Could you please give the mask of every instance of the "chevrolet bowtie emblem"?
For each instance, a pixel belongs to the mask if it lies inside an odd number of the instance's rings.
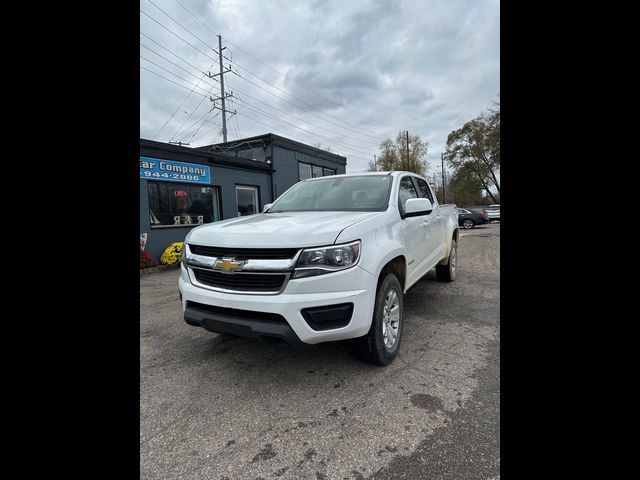
[[[241,270],[241,267],[244,265],[245,261],[236,261],[232,258],[223,258],[217,260],[213,268],[221,271],[230,273]]]

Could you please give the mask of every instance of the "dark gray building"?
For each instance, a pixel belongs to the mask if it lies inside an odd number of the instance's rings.
[[[146,237],[146,248],[158,262],[163,250],[172,243],[183,240],[190,229],[198,225],[260,212],[265,204],[270,203],[292,185],[303,179],[346,173],[346,157],[338,155],[273,134],[267,134],[198,148],[193,148],[140,139],[140,235]]]

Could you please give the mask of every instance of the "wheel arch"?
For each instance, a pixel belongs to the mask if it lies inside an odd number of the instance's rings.
[[[405,291],[406,281],[406,259],[403,255],[399,255],[386,262],[381,269],[378,276],[378,286],[387,273],[393,273],[397,278],[400,283],[403,292]]]

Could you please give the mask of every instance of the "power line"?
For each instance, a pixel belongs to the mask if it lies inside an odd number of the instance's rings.
[[[207,98],[203,97],[198,104],[184,120],[180,126],[172,136],[169,141],[173,140],[173,139],[178,137],[184,126]],[[184,134],[188,131],[197,123],[199,123],[199,120],[184,130]],[[205,114],[201,119],[205,117],[212,110],[208,110]]]
[[[240,68],[241,68],[268,85],[305,105],[313,110],[320,111],[322,114],[335,119],[347,125],[353,126],[356,128],[361,128],[343,120],[333,116],[314,106],[285,91],[265,80],[250,70],[234,61],[226,57],[224,57],[228,60]],[[356,134],[372,138],[379,139],[383,137],[379,135],[374,136],[358,132],[343,126],[344,125],[338,125],[328,120],[321,118],[322,120],[350,131]],[[268,91],[259,85],[256,84],[245,79],[247,81],[257,87],[285,101],[284,99]],[[245,78],[243,76],[236,72],[233,72],[241,78]],[[310,112],[306,112],[318,117],[319,118],[319,116]]]
[[[192,135],[189,140],[189,142],[193,142],[194,140],[194,138],[204,125],[204,123],[197,128]],[[211,118],[214,118],[219,115],[219,113],[215,113],[217,114],[213,117]],[[200,138],[199,136],[198,138]]]
[[[216,53],[218,53],[215,48],[214,48],[206,42],[201,39],[184,26],[165,11],[157,5],[151,0],[147,0],[159,10],[166,16],[171,19],[171,20],[182,28],[188,33],[199,41],[203,44],[210,48]]]
[[[185,60],[181,57],[172,52],[167,48],[147,35],[143,32],[140,32],[140,34],[145,36],[148,39],[172,55],[188,65],[197,71],[201,71],[198,67]],[[139,43],[149,50],[155,53],[156,55],[160,56],[166,60],[170,61],[155,51],[144,45],[141,43]],[[214,61],[209,68],[209,70],[215,65]],[[217,81],[216,79],[213,80]]]
[[[273,125],[268,124],[249,116],[242,112],[238,112],[237,115],[240,115],[247,119],[266,127],[267,127],[269,133],[274,132],[279,132],[287,137],[305,144],[309,144],[309,140],[307,140],[297,136],[273,127]],[[349,155],[348,158],[359,160],[369,161],[367,159],[357,156],[353,155]],[[203,137],[201,136],[195,141]],[[339,153],[332,152],[331,153],[337,154]]]
[[[214,61],[216,60],[214,59],[207,54],[203,52],[192,44],[184,39],[180,36],[148,14],[141,9],[139,11],[156,23],[166,30],[170,33],[178,38],[188,45],[190,46],[203,55],[208,58]]]
[[[221,127],[220,129],[216,128],[217,129],[212,129],[199,136],[195,139],[193,141],[194,143],[198,141],[205,136],[212,135],[216,130],[218,135],[221,134]]]
[[[227,43],[233,46],[251,58],[278,74],[286,80],[289,78],[283,73],[277,70],[259,59],[237,45],[231,42],[227,39]],[[340,104],[336,101],[325,96],[313,90],[294,80],[290,80],[311,93],[319,97],[330,101],[344,109],[358,115],[362,118],[367,118]],[[175,0],[184,10],[213,33],[216,33],[204,22],[189,10],[184,5],[180,0]],[[368,131],[372,133],[377,133],[364,128],[355,126],[364,131]]]
[[[143,66],[140,67],[166,80],[183,88],[190,90],[190,93],[194,93],[205,97],[208,96],[195,91],[195,88],[199,88],[200,90],[205,91],[205,89],[185,79],[141,55],[142,58],[150,63],[193,86],[194,88],[190,89],[157,73]],[[369,152],[364,152],[355,148],[349,144],[315,134],[303,128],[286,121],[282,120],[283,122],[307,133],[337,144],[343,145],[349,149],[368,156]],[[273,119],[280,120],[276,117],[266,112],[259,110],[255,110],[245,103],[247,102],[241,102],[249,109]],[[178,67],[194,76],[196,76],[181,67]],[[270,128],[270,126],[262,123],[263,122],[258,122]],[[257,122],[256,120],[244,115],[244,116]],[[355,156],[352,155],[352,158],[360,158]],[[206,83],[211,86],[207,81]]]
[[[210,93],[204,89],[205,88],[200,87],[169,70],[153,62],[145,57],[141,55],[140,54],[140,58],[141,58],[176,77],[205,92],[205,94],[200,93],[198,94],[207,96]],[[207,83],[209,82],[203,82],[210,86],[212,85]]]
[[[308,121],[294,115],[288,112],[256,98],[236,88],[234,90],[246,97],[275,110],[291,117],[297,120],[308,124],[314,127],[331,133],[340,136],[344,136],[344,133],[338,132],[332,130],[312,123]],[[372,143],[353,138],[354,142],[355,141],[372,145],[378,145]],[[351,145],[357,148],[361,148],[356,145]]]
[[[194,91],[195,88],[197,88],[197,83],[192,90],[187,94],[180,104],[176,109],[165,122],[160,129],[156,134],[154,137],[155,140],[173,118],[179,110],[185,103]],[[199,81],[198,83],[205,77],[203,76]],[[149,60],[145,58],[145,60],[149,61]]]
[[[187,87],[174,81],[163,76],[156,72],[141,65],[139,67],[149,72],[162,78],[167,81],[187,90],[191,90]],[[207,95],[200,93],[194,91],[194,94],[199,95],[206,97],[207,97]],[[149,62],[152,63],[154,62]]]
[[[287,100],[269,91],[264,89],[258,85],[248,80],[240,75],[236,73],[238,76],[247,82],[259,88],[282,101],[297,108],[298,106]],[[326,128],[318,126],[294,116],[294,115],[269,105],[271,107],[292,117],[321,129],[331,132],[335,134],[342,135],[341,133],[338,133]],[[316,115],[311,112],[304,112],[315,116],[321,120],[330,123],[334,124],[340,128],[345,128],[342,126],[328,121]],[[267,105],[266,103],[256,99],[245,93],[241,91],[236,89],[240,93],[254,100]],[[363,140],[355,139],[354,140],[372,145],[379,145],[376,143],[370,142]]]
[[[213,111],[212,107],[198,122],[196,122],[200,124],[197,129],[195,129],[188,141],[190,142],[194,140],[193,139],[202,128],[204,126],[206,122],[213,123],[215,122],[211,121],[218,116],[220,112],[216,112],[216,114],[208,120],[206,120],[206,117]],[[189,129],[185,129],[185,133],[184,137],[186,138],[186,133],[191,127]],[[218,125],[220,124],[215,124]]]
[[[340,141],[328,138],[312,132],[302,127],[301,127],[263,111],[260,109],[255,109],[251,106],[249,106],[245,101],[241,101],[245,108],[248,108],[253,111],[261,114],[280,122],[285,123],[295,128],[303,131],[314,136],[324,139],[331,142],[340,144],[352,150],[365,155],[370,155],[370,153],[359,150],[351,145]]]
[[[155,134],[154,139],[157,138],[162,131],[176,114],[178,110],[178,108],[181,108],[189,97],[189,96],[195,92],[195,88],[201,88],[199,89],[204,90],[196,84],[189,82],[181,77],[170,71],[151,61],[145,57],[141,55],[140,56],[140,57],[152,64],[173,75],[192,85],[193,85],[193,87],[190,91],[188,95],[184,98],[180,105],[163,125],[156,135]],[[186,122],[191,116],[193,114],[190,114],[188,118],[184,121],[176,134],[173,135],[169,141],[171,141],[173,138],[179,131]],[[204,74],[203,77],[197,82],[200,83],[204,78]],[[196,109],[199,107],[203,100],[202,99],[200,103]],[[144,69],[153,72],[154,73],[156,73],[148,69]],[[169,80],[165,78],[160,75],[158,75],[167,80]],[[145,68],[143,67],[141,66],[141,68]],[[174,83],[176,82],[171,82]],[[209,93],[208,91],[207,94]]]
[[[341,142],[319,135],[313,133],[303,128],[282,120],[268,113],[255,110],[243,101],[241,101],[244,106],[249,109],[273,119],[282,121],[282,122],[304,131],[309,134],[326,140],[330,142],[345,145]],[[152,70],[148,69],[141,65],[140,67],[162,78],[183,88],[188,89],[188,88],[163,76]],[[192,85],[195,85],[190,82],[162,67],[158,67]],[[349,149],[368,156],[370,153],[361,151],[347,145],[345,146]],[[265,124],[245,115],[242,116],[249,118],[270,128],[273,128],[269,125]],[[197,92],[193,92],[196,94],[205,96],[207,96]],[[157,66],[157,63],[149,62]],[[291,136],[288,132],[286,135]],[[145,60],[150,61],[146,57]],[[303,140],[303,144],[307,141]],[[357,156],[352,158],[358,158]]]
[[[152,99],[156,101],[157,102],[162,103],[172,108],[174,108],[176,107],[168,103],[153,96],[146,94],[145,93],[141,91],[140,94],[147,97]],[[185,110],[181,110],[182,113],[188,114],[189,113]]]
[[[223,57],[249,73],[265,83],[280,91],[315,110],[317,110],[329,117],[334,118],[348,125],[352,125],[350,123],[339,119],[301,100],[276,86],[269,83],[250,70],[240,65],[222,54]],[[170,29],[143,11],[139,10],[158,24],[178,38],[208,58],[215,61],[215,60],[190,43],[185,40]],[[280,100],[293,106],[296,108],[300,108],[299,106],[267,90],[263,87],[247,79],[238,73],[237,72],[233,72],[248,83],[257,87]],[[372,138],[381,138],[379,137],[375,137],[357,132],[342,125],[340,125],[325,119],[311,112],[304,112],[315,116],[321,120],[362,136],[368,136]],[[154,4],[154,6],[160,10],[194,37],[217,53],[218,53],[215,49],[195,35],[190,32],[172,17]],[[364,140],[354,139],[360,142],[373,144],[372,142],[368,142]],[[150,0],[149,0],[152,4],[154,3]]]
[[[312,126],[336,135],[343,136],[343,133],[334,131],[330,129],[317,125],[302,119],[284,110],[278,108],[270,104],[260,100],[240,90],[235,89],[240,93],[245,96],[270,108],[290,116],[299,121],[304,122]],[[140,43],[141,45],[180,69],[185,72],[197,78],[197,76],[191,72],[185,69],[158,53],[148,47],[142,43]],[[354,138],[355,141],[372,145],[378,145],[376,144]],[[209,75],[206,75],[210,78],[219,83],[221,82]],[[205,81],[204,84],[211,85],[212,89],[214,86]],[[357,148],[359,146],[348,144]],[[252,81],[248,83],[255,85]],[[213,67],[213,63],[210,68],[211,69]],[[148,61],[144,56],[143,58]],[[194,68],[198,68],[191,65]],[[211,93],[210,89],[208,93]],[[276,96],[277,98],[281,97]]]
[[[162,55],[156,52],[145,45],[141,42],[140,41],[140,45],[145,48],[149,50],[156,55],[162,58],[166,61],[170,63],[178,68],[183,71],[197,78],[198,76],[187,70],[174,62],[173,62]],[[216,86],[205,81],[204,81],[208,86],[209,84],[212,88]],[[202,81],[206,75],[206,72],[202,72],[203,75],[201,79]],[[140,57],[145,59],[145,60],[149,61],[147,58],[140,55]]]
[[[316,128],[321,129],[336,135],[342,136],[343,134],[321,126],[312,123],[298,117],[284,110],[278,108],[268,103],[262,101],[240,90],[236,90],[241,94],[257,102],[275,110],[284,114],[288,115],[297,120],[308,124]],[[175,63],[141,43],[140,44],[144,47],[150,50],[154,53],[185,72],[192,76],[197,77],[198,76]],[[142,58],[159,67],[177,77],[185,81],[188,81],[183,78],[153,62],[141,55],[141,59]],[[362,147],[345,142],[337,141],[335,142],[357,149]],[[198,83],[202,82],[208,85],[210,85],[213,89],[214,85],[213,85],[205,81],[201,78]],[[363,143],[370,143],[365,141],[357,139],[353,140]],[[369,154],[359,150],[355,150],[367,155]],[[292,104],[289,102],[285,99],[280,99],[286,102]],[[276,94],[271,94],[279,98]],[[207,93],[211,93],[210,89]],[[214,78],[215,81],[219,81],[218,80]],[[252,85],[254,83],[249,81]]]

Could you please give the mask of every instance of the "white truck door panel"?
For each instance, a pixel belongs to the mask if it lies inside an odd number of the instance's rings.
[[[402,220],[403,238],[410,258],[407,259],[407,285],[411,285],[429,271],[439,260],[442,240],[438,223],[440,213],[436,202],[431,213],[415,217],[407,217]],[[399,195],[399,205],[404,205],[407,199],[420,197],[428,198],[434,203],[432,199],[422,193],[413,181],[418,179],[412,176],[405,176],[400,180]],[[404,206],[400,211],[404,213]]]
[[[434,265],[440,261],[444,244],[444,226],[441,209],[427,182],[420,178],[414,177],[418,192],[420,197],[429,199],[433,205],[433,211],[428,215],[423,217],[423,226],[426,231],[424,242],[422,261],[417,268],[416,274],[418,278],[427,273]]]

